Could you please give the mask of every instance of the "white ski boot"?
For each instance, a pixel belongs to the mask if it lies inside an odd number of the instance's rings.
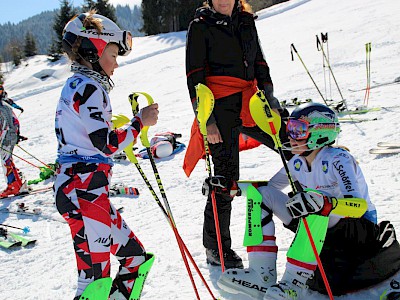
[[[268,287],[276,283],[276,258],[267,256],[263,253],[249,253],[249,268],[243,269],[234,269],[226,270],[220,277],[217,283],[220,288],[225,291],[234,294],[244,294],[253,298],[262,300]]]
[[[307,280],[314,276],[312,271],[298,270],[290,269],[286,268],[285,272],[278,284],[272,286],[267,290],[265,295],[264,300],[300,300],[308,288],[306,284]]]

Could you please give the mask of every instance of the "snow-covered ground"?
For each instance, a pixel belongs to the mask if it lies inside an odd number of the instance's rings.
[[[349,107],[354,108],[363,104],[364,91],[350,93],[349,89],[361,89],[366,86],[365,44],[371,41],[371,85],[393,81],[400,76],[400,5],[394,0],[294,0],[259,12],[257,25],[264,52],[271,69],[276,95],[280,100],[311,98],[318,102],[322,100],[296,55],[291,62],[290,45],[294,44],[321,91],[325,94],[321,52],[316,49],[315,35],[328,32],[330,62],[336,78]],[[0,284],[1,298],[17,300],[28,299],[72,299],[75,293],[76,281],[75,259],[69,229],[51,204],[42,205],[42,216],[33,217],[0,214],[0,223],[31,228],[30,236],[39,239],[34,247],[11,250],[0,250]],[[149,135],[167,130],[183,134],[181,141],[187,144],[193,115],[186,86],[185,65],[185,32],[134,38],[134,51],[127,57],[123,57],[113,79],[117,87],[111,92],[114,114],[129,112],[128,93],[135,91],[143,91],[151,94],[160,107],[159,123],[149,131]],[[400,141],[400,118],[399,83],[371,90],[369,107],[383,107],[380,111],[372,112],[358,117],[377,119],[369,122],[343,124],[339,143],[348,146],[359,161],[369,184],[371,198],[377,207],[379,221],[389,219],[400,233],[400,216],[398,209],[400,190],[400,155],[376,156],[367,151],[381,141]],[[114,170],[113,182],[120,182],[139,188],[141,195],[137,198],[116,197],[111,200],[117,206],[125,206],[123,216],[150,253],[154,251],[156,258],[143,291],[142,299],[196,299],[172,231],[162,213],[133,165],[126,163],[116,163]],[[56,155],[56,140],[54,132],[54,114],[62,85],[69,74],[67,60],[51,64],[41,55],[30,59],[6,76],[5,86],[8,93],[26,111],[20,115],[21,133],[30,139],[20,144],[24,149],[46,163],[54,162]],[[178,229],[182,237],[215,295],[222,299],[249,299],[244,296],[235,296],[220,291],[215,284],[221,270],[207,266],[202,241],[202,224],[205,199],[201,194],[201,184],[206,175],[204,163],[200,162],[188,180],[184,174],[182,167],[184,152],[158,162],[158,167]],[[241,179],[269,179],[282,165],[279,156],[265,147],[261,147],[241,153]],[[232,223],[233,247],[247,264],[247,254],[242,244],[245,216],[245,198],[234,199]],[[278,276],[283,274],[286,252],[293,237],[277,220]],[[377,299],[389,282],[384,282],[366,290],[336,298],[345,300]],[[50,203],[54,200],[51,191],[22,198],[31,207],[35,207],[34,202],[40,200]],[[16,158],[16,164],[28,179],[38,178],[39,170]],[[141,166],[157,190],[149,160],[140,160]],[[41,164],[17,147],[14,153],[41,167]],[[209,294],[195,275],[201,298],[210,299]],[[14,207],[19,200],[1,200],[0,208]],[[328,93],[328,98],[341,99],[332,80],[332,96]],[[313,292],[307,299],[329,299]],[[112,258],[112,275],[117,271],[117,261]],[[1,181],[0,188],[5,187],[5,182]]]

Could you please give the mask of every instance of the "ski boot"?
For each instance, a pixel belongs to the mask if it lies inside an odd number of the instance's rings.
[[[262,300],[268,287],[276,283],[276,257],[271,257],[261,256],[251,257],[249,254],[249,268],[243,269],[234,269],[226,270],[220,277],[217,283],[220,288],[225,291],[234,294],[239,294],[239,293],[250,296],[254,299],[258,299]]]
[[[303,293],[309,288],[306,284],[307,280],[313,276],[313,272],[308,270],[309,271],[301,270],[290,270],[287,268],[279,283],[268,288],[264,297],[264,300],[298,300],[302,299]]]

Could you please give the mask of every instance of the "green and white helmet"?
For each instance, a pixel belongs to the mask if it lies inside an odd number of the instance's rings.
[[[297,107],[291,114],[287,123],[286,131],[289,137],[295,140],[307,140],[307,145],[310,150],[315,150],[334,143],[340,131],[340,127],[337,115],[333,110],[326,106],[318,103],[306,103]]]

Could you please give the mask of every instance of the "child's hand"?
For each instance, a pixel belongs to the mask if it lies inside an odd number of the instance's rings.
[[[159,111],[158,110],[158,104],[156,103],[154,103],[150,105],[141,109],[141,119],[143,126],[152,126],[156,124],[157,123]]]

